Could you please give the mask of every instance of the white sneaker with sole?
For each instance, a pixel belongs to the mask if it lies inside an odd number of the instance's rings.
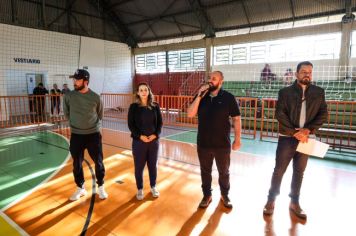
[[[156,187],[152,187],[151,190],[152,195],[154,198],[158,198],[160,194],[160,193],[157,189]]]
[[[75,193],[69,198],[71,201],[75,201],[79,199],[81,197],[86,195],[87,193],[87,191],[83,188],[81,188],[77,187],[77,189]]]
[[[143,189],[139,189],[136,195],[137,200],[143,200],[144,196],[144,194]]]
[[[103,185],[101,186],[99,186],[98,189],[98,194],[100,199],[104,199],[108,198],[108,195],[105,190]]]

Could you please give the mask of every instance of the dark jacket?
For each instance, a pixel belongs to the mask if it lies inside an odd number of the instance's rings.
[[[297,79],[292,85],[284,88],[279,91],[277,104],[276,107],[276,117],[279,122],[279,133],[284,135],[293,136],[297,132],[296,128],[299,128],[299,120],[301,111],[303,91],[301,87],[297,83]],[[328,112],[327,111],[327,105],[325,99],[325,94],[324,90],[320,87],[311,84],[307,87],[305,92],[306,108],[306,118],[304,128],[307,128],[313,133],[320,128],[327,119]]]
[[[140,127],[141,114],[138,103],[132,103],[129,108],[128,117],[128,125],[131,132],[131,137],[137,139],[139,139],[142,134]],[[162,118],[159,105],[156,103],[153,104],[155,105],[151,108],[154,110],[155,118],[155,131],[154,133],[157,137],[158,138],[161,132],[162,124]]]

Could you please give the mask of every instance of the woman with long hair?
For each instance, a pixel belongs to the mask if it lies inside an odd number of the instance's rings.
[[[144,83],[140,83],[137,87],[136,94],[136,102],[132,103],[130,106],[128,114],[128,126],[131,132],[132,142],[132,151],[134,160],[136,185],[138,190],[136,196],[137,200],[142,200],[144,196],[143,185],[143,173],[146,162],[148,167],[151,191],[153,197],[157,198],[160,194],[156,187],[157,171],[158,156],[159,140],[159,136],[161,132],[162,124],[162,118],[159,105],[154,100],[154,96],[148,84]]]

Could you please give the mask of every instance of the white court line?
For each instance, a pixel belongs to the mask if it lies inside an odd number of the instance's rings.
[[[0,209],[0,216],[10,225],[15,229],[17,230],[19,234],[24,236],[28,236],[30,235],[26,232],[18,225],[10,218],[2,211]]]
[[[182,134],[186,133],[195,132],[197,131],[191,130],[189,131],[183,131],[179,133],[169,135],[162,137],[162,139],[166,139],[170,137]],[[182,142],[184,143],[183,140]]]
[[[127,133],[131,134],[131,132],[118,130],[113,129],[109,128],[101,128],[104,129],[114,131],[123,133]]]

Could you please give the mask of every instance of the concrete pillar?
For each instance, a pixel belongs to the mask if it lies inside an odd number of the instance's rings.
[[[351,75],[350,67],[351,47],[352,28],[354,21],[355,16],[352,14],[350,15],[345,15],[342,20],[342,30],[340,50],[339,63],[339,74],[338,78],[339,80],[343,80],[349,76]]]
[[[211,54],[212,48],[212,38],[205,38],[206,57],[205,60],[205,74],[206,72],[205,78],[207,79],[209,74],[211,71],[211,64],[212,52]]]

